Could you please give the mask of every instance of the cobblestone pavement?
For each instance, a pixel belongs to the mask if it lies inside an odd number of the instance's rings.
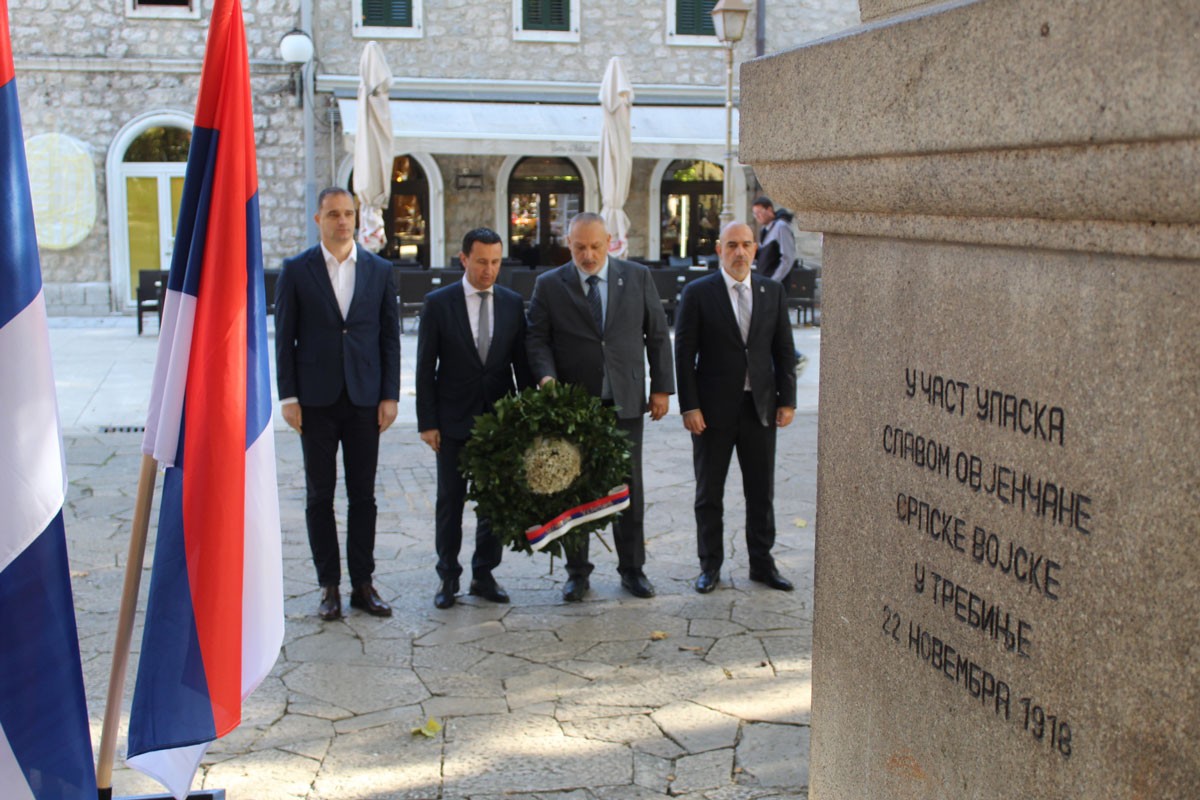
[[[304,530],[302,465],[298,438],[281,430],[277,439],[287,621],[284,647],[273,672],[245,704],[243,724],[209,750],[193,788],[224,788],[230,800],[341,800],[541,798],[545,800],[630,800],[666,796],[728,800],[807,797],[810,686],[818,329],[796,329],[797,345],[809,356],[796,423],[780,432],[777,474],[777,561],[798,591],[784,594],[748,582],[739,474],[734,464],[727,494],[727,561],[718,590],[701,597],[689,585],[696,573],[690,445],[676,414],[647,426],[645,447],[648,571],[659,596],[639,601],[620,590],[614,555],[593,544],[592,592],[582,604],[561,603],[562,563],[508,552],[496,575],[513,599],[502,607],[464,595],[452,610],[436,610],[433,543],[434,457],[416,436],[410,389],[415,336],[404,335],[405,377],[401,421],[383,440],[378,485],[379,515],[376,584],[396,615],[383,621],[349,609],[344,620],[324,623],[314,616],[318,594]],[[86,685],[97,749],[141,453],[138,433],[100,431],[143,424],[155,337],[136,337],[129,319],[118,322],[57,324],[52,330],[70,478],[66,519]],[[162,794],[160,785],[122,765],[127,716],[141,633],[139,608],[114,779],[116,795]],[[430,738],[412,731],[432,717],[443,727]],[[148,554],[140,597],[144,606],[151,560]],[[463,540],[472,541],[472,514]]]

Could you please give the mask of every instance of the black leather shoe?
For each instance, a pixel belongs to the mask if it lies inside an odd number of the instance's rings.
[[[569,603],[582,601],[590,587],[588,577],[569,577],[563,587],[562,595],[564,601]]]
[[[626,572],[621,574],[621,585],[630,593],[636,597],[643,598],[650,598],[655,596],[655,590],[653,586],[641,570]]]
[[[434,604],[437,609],[447,609],[455,605],[456,601],[455,595],[458,590],[458,581],[454,579],[443,581],[434,599]]]
[[[766,585],[773,589],[784,591],[793,591],[794,585],[780,574],[776,568],[772,567],[769,571],[751,571],[749,576],[751,581],[761,583]]]
[[[494,603],[502,604],[506,604],[510,602],[509,596],[503,588],[496,582],[494,578],[489,577],[482,579],[476,579],[472,580],[468,590],[470,595],[477,596]]]
[[[385,617],[392,617],[392,610],[389,605],[384,602],[371,584],[365,583],[354,588],[351,594],[350,601],[351,607],[365,611],[372,616]]]
[[[720,582],[719,570],[703,570],[694,582],[694,587],[696,592],[703,594],[710,593]]]
[[[336,585],[322,587],[322,597],[318,609],[318,616],[322,619],[328,621],[336,620],[342,618],[342,610],[339,590]]]

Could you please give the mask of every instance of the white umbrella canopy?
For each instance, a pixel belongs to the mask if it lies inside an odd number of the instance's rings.
[[[599,154],[599,175],[602,207],[600,212],[611,238],[609,253],[616,257],[624,256],[628,249],[629,219],[623,209],[628,197],[632,165],[632,152],[630,115],[634,92],[626,76],[619,58],[614,56],[609,61],[599,93],[599,99],[604,111]]]
[[[377,253],[387,243],[382,210],[389,203],[393,162],[393,137],[389,104],[389,92],[392,81],[392,75],[378,42],[370,41],[364,47],[360,61],[360,80],[357,93],[357,133],[355,138],[353,184],[354,192],[359,202],[360,224],[359,241],[362,246]]]

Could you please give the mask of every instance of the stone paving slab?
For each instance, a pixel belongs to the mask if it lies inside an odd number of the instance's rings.
[[[392,619],[376,619],[349,608],[345,620],[324,623],[314,616],[318,595],[304,531],[302,459],[296,437],[281,431],[277,438],[285,585],[286,642],[272,673],[245,704],[243,725],[211,747],[193,788],[224,788],[230,800],[390,800],[397,797],[424,800],[638,800],[670,796],[707,800],[778,800],[807,797],[816,439],[814,374],[795,424],[779,433],[776,555],[782,571],[797,583],[796,593],[777,593],[747,580],[740,478],[733,464],[727,496],[727,559],[718,590],[700,597],[690,587],[697,570],[691,507],[690,446],[677,416],[646,426],[648,572],[659,596],[641,601],[620,590],[614,555],[594,545],[592,591],[582,604],[562,605],[560,594],[565,575],[561,561],[508,553],[496,574],[514,602],[496,606],[464,594],[451,610],[434,609],[433,456],[418,440],[411,420],[386,435],[381,449],[377,586],[396,611]],[[137,433],[101,433],[87,422],[86,408],[105,410],[102,391],[91,391],[88,403],[71,400],[76,416],[65,432],[70,483],[66,517],[85,677],[95,746],[99,737],[140,456]],[[161,786],[122,765],[124,735],[140,643],[140,609],[125,694],[114,786],[117,795],[162,794]],[[797,337],[814,362],[819,341],[813,332],[797,328]],[[432,716],[444,727],[433,739],[411,733]],[[86,355],[97,360],[104,349],[89,336]],[[143,607],[152,557],[147,553],[141,601]],[[117,424],[128,411],[121,404],[109,407]],[[473,519],[468,511],[464,541],[472,541]],[[406,357],[415,351],[415,337],[405,336]],[[147,338],[117,350],[146,349]]]

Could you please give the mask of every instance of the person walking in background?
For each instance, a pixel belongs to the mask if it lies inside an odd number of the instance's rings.
[[[750,267],[757,248],[749,225],[734,221],[723,227],[717,246],[721,269],[686,285],[676,312],[675,351],[679,404],[684,426],[692,435],[698,553],[701,570],[693,585],[698,593],[708,593],[718,585],[723,561],[723,496],[731,455],[736,450],[743,478],[750,579],[779,590],[791,591],[794,585],[779,573],[771,553],[776,534],[773,504],[777,428],[792,423],[796,402],[796,381],[794,347],[783,285],[751,272]]]
[[[778,215],[771,199],[765,196],[760,196],[753,202],[752,213],[760,226],[757,253],[755,259],[755,266],[759,274],[784,284],[796,260],[796,250],[795,237],[788,220]]]
[[[374,490],[380,436],[397,417],[400,379],[400,350],[397,296],[391,263],[354,244],[356,210],[353,198],[347,190],[333,186],[319,193],[317,219],[321,243],[285,261],[276,287],[275,310],[277,381],[283,419],[301,436],[306,482],[306,518],[309,541],[322,595],[317,614],[326,621],[341,618],[340,555],[333,505],[337,476],[336,455],[341,445],[348,502],[346,556],[352,589],[349,605],[375,616],[390,616],[392,611],[373,586],[376,509]]]
[[[453,607],[462,571],[458,558],[462,542],[462,520],[468,484],[460,469],[459,458],[473,429],[475,416],[490,412],[496,400],[533,384],[525,352],[526,324],[522,297],[512,290],[495,285],[503,253],[502,237],[488,228],[477,228],[464,235],[459,259],[465,271],[463,279],[428,294],[420,317],[416,373],[416,405],[420,438],[436,452],[437,474],[436,526],[435,544],[440,585],[433,602],[438,609]],[[497,603],[508,603],[510,598],[491,573],[501,563],[502,547],[487,519],[478,517],[469,593]]]
[[[542,385],[551,379],[580,385],[615,409],[618,427],[628,434],[630,450],[630,507],[612,524],[622,586],[633,595],[642,598],[654,596],[655,589],[645,575],[644,500],[641,463],[644,417],[648,409],[652,421],[665,416],[674,387],[669,329],[660,299],[647,267],[608,256],[610,237],[602,217],[590,212],[574,216],[568,229],[568,243],[573,260],[537,278],[530,306],[527,348],[531,369]],[[580,548],[567,553],[567,579],[562,592],[565,602],[578,602],[586,595],[593,566],[588,557],[588,539]],[[645,364],[649,361],[649,402],[647,404]]]

